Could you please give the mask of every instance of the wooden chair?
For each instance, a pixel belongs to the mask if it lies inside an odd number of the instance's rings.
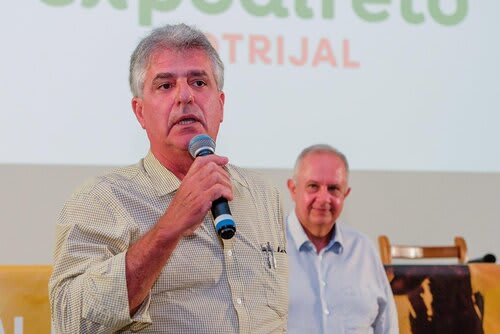
[[[0,265],[0,333],[22,333],[26,334],[43,333],[51,333],[51,324],[50,307],[48,293],[48,283],[52,270],[51,265]]]
[[[412,259],[437,258],[457,258],[459,264],[465,264],[467,260],[467,247],[464,238],[460,236],[455,237],[454,241],[454,245],[446,246],[419,246],[397,245],[391,244],[387,236],[385,234],[378,237],[381,259],[384,265],[390,265],[393,258]]]

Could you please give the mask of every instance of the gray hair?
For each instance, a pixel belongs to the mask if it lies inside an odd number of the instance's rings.
[[[142,39],[131,56],[129,74],[129,82],[131,91],[134,97],[142,97],[144,86],[145,75],[150,61],[151,55],[156,51],[163,48],[181,51],[192,49],[196,49],[204,51],[210,59],[216,83],[219,91],[222,91],[224,82],[224,66],[217,52],[203,32],[194,27],[183,24],[177,24],[175,25],[167,25],[155,29],[147,36]]]
[[[294,172],[293,176],[296,181],[297,179],[298,171],[301,163],[305,157],[311,154],[316,153],[329,153],[338,157],[342,160],[345,166],[346,172],[349,176],[349,165],[346,156],[341,152],[337,149],[327,144],[315,144],[304,149],[299,155],[296,160],[294,168]]]

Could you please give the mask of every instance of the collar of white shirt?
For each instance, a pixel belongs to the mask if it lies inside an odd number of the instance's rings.
[[[316,251],[314,246],[307,236],[296,215],[295,210],[292,210],[289,214],[287,220],[287,228],[292,240],[288,240],[299,252],[304,251]],[[340,225],[337,221],[334,226],[334,233],[332,234],[332,238],[326,247],[322,251],[326,252],[331,251],[337,254],[341,254],[343,250],[344,245],[344,241],[341,224]]]

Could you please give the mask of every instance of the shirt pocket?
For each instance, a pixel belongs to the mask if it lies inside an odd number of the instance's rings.
[[[264,269],[262,277],[262,282],[265,293],[267,305],[271,309],[275,311],[280,318],[283,318],[287,316],[288,308],[288,258],[286,253],[274,252],[274,256],[269,259],[263,257]]]

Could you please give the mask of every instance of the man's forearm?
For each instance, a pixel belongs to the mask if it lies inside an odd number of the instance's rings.
[[[166,231],[160,227],[161,219],[158,224],[133,245],[128,249],[126,256],[126,276],[130,313],[131,317],[139,308],[148,295],[152,287],[183,235],[174,227]]]

